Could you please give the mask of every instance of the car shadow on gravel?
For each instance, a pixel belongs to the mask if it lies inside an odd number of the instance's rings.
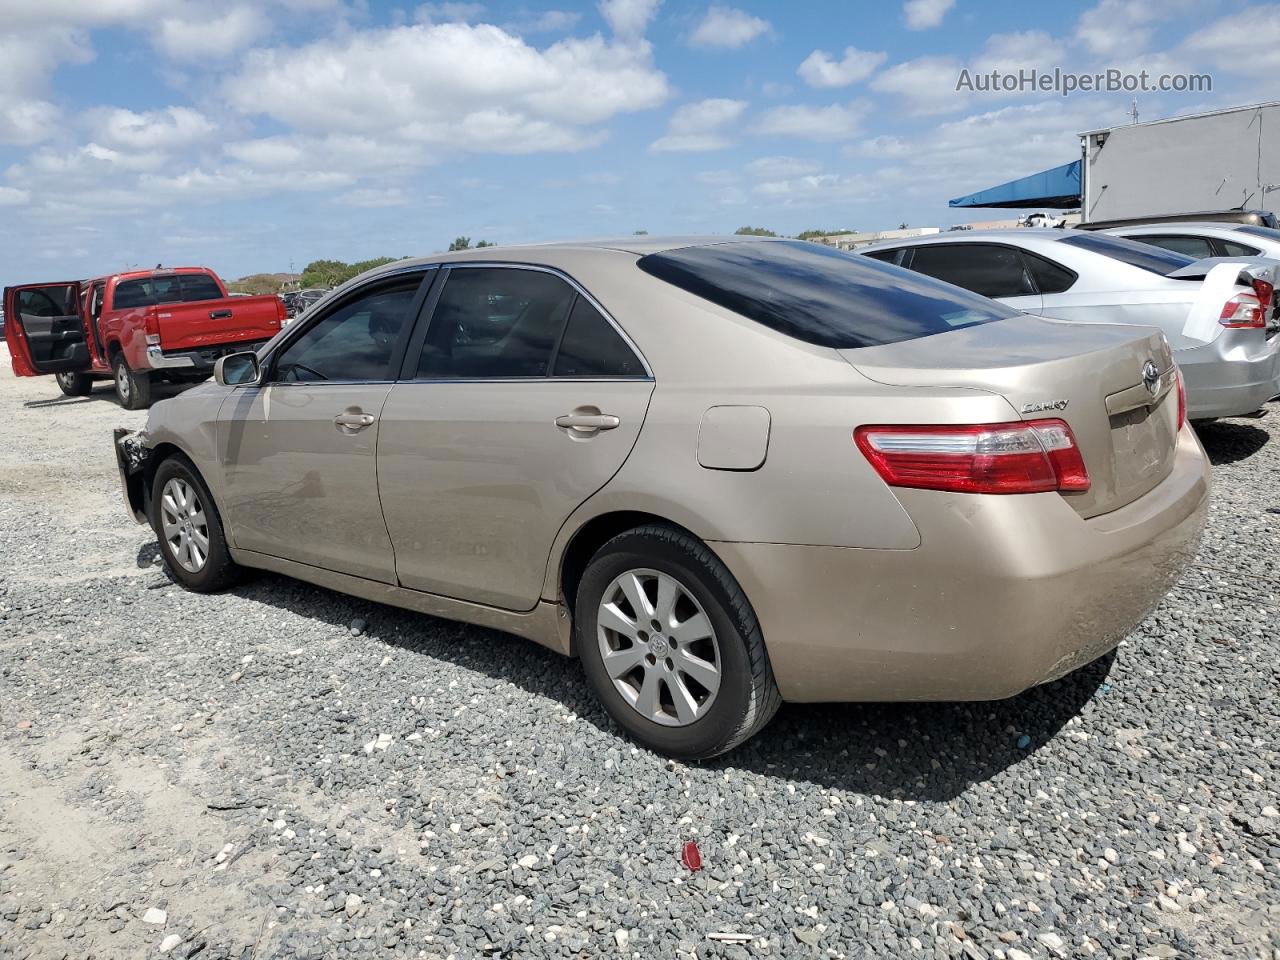
[[[1113,652],[1063,678],[1002,701],[967,703],[847,704],[784,704],[775,720],[748,742],[724,756],[703,764],[706,768],[750,770],[764,776],[860,793],[927,801],[945,801],[1017,764],[1050,740],[1095,697],[1109,690],[1105,682],[1116,656]],[[351,637],[351,643],[376,642],[445,661],[518,686],[557,703],[620,742],[627,736],[603,711],[588,688],[578,664],[529,641],[495,631],[436,618],[350,597],[277,575],[261,573],[232,590],[236,595],[347,631],[356,617],[368,622],[368,637]],[[154,543],[139,553],[139,565],[152,562]]]
[[[108,382],[96,384],[89,395],[77,397],[63,395],[59,393],[46,399],[24,401],[22,406],[27,409],[51,408],[97,402],[106,402],[113,405],[118,405],[113,383]],[[157,380],[152,386],[152,396],[153,402],[172,397],[192,388],[196,384],[173,384]]]
[[[1270,439],[1270,434],[1267,430],[1252,424],[1238,421],[1221,420],[1198,425],[1195,430],[1212,464],[1218,466],[1245,460],[1260,451]]]

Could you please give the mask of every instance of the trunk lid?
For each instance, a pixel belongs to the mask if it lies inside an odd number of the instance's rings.
[[[1280,318],[1276,312],[1277,297],[1280,293],[1280,261],[1266,258],[1202,258],[1169,274],[1170,279],[1201,282],[1201,287],[1189,312],[1182,331],[1184,337],[1195,342],[1210,342],[1220,335],[1223,329],[1219,323],[1223,305],[1237,293],[1255,291],[1255,280],[1272,286],[1273,295],[1267,304],[1266,337],[1274,335],[1280,327]]]
[[[208,346],[255,340],[264,340],[274,336],[280,329],[278,298],[272,295],[251,297],[233,297],[217,300],[165,303],[152,307],[157,321],[162,349],[167,351],[197,349]]]
[[[1071,427],[1089,473],[1092,488],[1085,492],[1061,494],[1085,518],[1121,508],[1151,490],[1172,471],[1177,440],[1177,396],[1172,355],[1164,334],[1156,328],[1109,324],[1070,323],[1025,315],[944,334],[880,346],[839,351],[863,376],[889,385],[972,388],[997,393],[1011,403],[1010,420],[1062,419]],[[1144,369],[1150,360],[1159,375],[1152,390],[1144,380]]]

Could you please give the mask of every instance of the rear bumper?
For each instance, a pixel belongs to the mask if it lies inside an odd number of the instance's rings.
[[[895,491],[921,531],[922,545],[914,550],[878,550],[716,542],[711,545],[742,584],[758,615],[781,694],[790,701],[982,700],[1004,698],[1065,674],[1113,649],[1156,605],[1195,555],[1203,528],[1209,488],[1209,465],[1192,430],[1183,428],[1173,471],[1157,488],[1120,510],[1084,521],[1058,493],[1017,496],[968,496],[916,490]]]
[[[145,487],[146,467],[152,452],[144,443],[140,432],[117,427],[113,432],[113,444],[123,496],[130,515],[141,525],[149,522],[146,509],[146,492]]]
[[[1183,372],[1187,393],[1188,417],[1193,420],[1244,415],[1255,411],[1280,392],[1280,335],[1273,335],[1270,340],[1260,341],[1257,330],[1226,331],[1214,342],[1189,349],[1175,351],[1174,358]],[[1252,335],[1250,342],[1243,335]]]
[[[149,346],[146,351],[147,365],[150,369],[163,370],[175,369],[193,372],[211,372],[217,360],[222,357],[231,354],[258,350],[268,340],[252,340],[242,342],[221,344],[197,349],[173,351],[164,351],[160,346]]]

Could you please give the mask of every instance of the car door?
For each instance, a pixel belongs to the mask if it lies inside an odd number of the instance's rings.
[[[219,437],[224,465],[225,505],[236,547],[373,580],[395,583],[393,550],[378,500],[376,453],[380,429],[380,417],[414,320],[436,271],[416,271],[378,280],[357,288],[305,321],[264,360],[262,383],[238,388],[219,413]]]
[[[909,268],[1002,302],[1014,309],[1038,314],[1044,304],[1018,248],[1002,244],[961,242],[923,244],[911,248]]]
[[[654,382],[639,353],[597,303],[564,276],[549,270],[504,265],[455,265],[442,277],[429,322],[420,327],[408,349],[401,381],[393,387],[382,414],[378,456],[379,493],[394,546],[399,581],[408,588],[514,610],[529,610],[537,604],[553,539],[571,512],[615,475],[636,443]]]
[[[3,294],[6,318],[5,337],[10,349],[12,366],[16,375],[21,376],[87,371],[91,363],[82,308],[82,290],[80,282],[47,283],[8,287]]]

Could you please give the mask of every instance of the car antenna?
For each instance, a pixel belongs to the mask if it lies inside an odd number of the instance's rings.
[[[1243,211],[1246,205],[1252,198],[1254,194],[1252,191],[1240,204],[1232,209],[1235,210]]]

